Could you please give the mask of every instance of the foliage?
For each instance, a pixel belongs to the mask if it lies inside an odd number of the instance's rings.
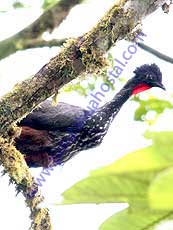
[[[43,9],[45,10],[51,7],[57,3],[59,1],[57,0],[44,0],[42,6]]]
[[[139,105],[135,112],[134,119],[137,121],[142,121],[147,120],[147,116],[148,112],[152,112],[151,111],[155,113],[155,118],[156,120],[157,116],[164,112],[165,109],[173,109],[173,105],[170,101],[166,100],[162,100],[154,97],[151,97],[146,100],[141,100],[139,96],[135,96],[133,100],[140,104]]]
[[[173,184],[172,186],[173,180],[173,169],[172,167],[168,169],[167,169],[160,173],[158,175],[153,181],[150,187],[149,191],[149,195],[150,203],[152,207],[157,209],[161,209],[166,210],[164,209],[171,210],[173,207]]]
[[[153,227],[162,221],[172,219],[173,197],[172,199],[173,187],[173,132],[164,131],[166,132],[146,132],[145,138],[152,140],[152,144],[142,149],[137,150],[128,154],[110,165],[96,170],[92,172],[89,177],[79,182],[63,193],[64,200],[63,204],[86,203],[110,203],[123,202],[129,204],[129,208],[119,213],[114,215],[101,225],[100,230],[114,230],[112,229],[122,230],[126,229],[131,230],[140,230],[144,229],[149,230],[153,230]]]
[[[54,5],[59,1],[57,0],[44,0],[42,4],[42,6],[43,10],[47,10],[48,9]],[[25,8],[29,6],[28,3],[26,4],[21,1],[16,0],[15,2],[14,0],[12,4],[11,2],[11,6],[15,9]],[[10,10],[10,6],[9,8],[1,10],[0,9],[0,13],[5,13]]]
[[[129,209],[127,209],[123,211],[116,214],[109,218],[106,222],[101,225],[100,230],[127,230],[125,229],[132,230],[154,230],[154,228],[153,227],[158,224],[161,220],[166,220],[172,217],[173,213],[171,212],[155,212],[151,212],[147,210],[141,211],[133,211]]]
[[[84,96],[86,97],[87,95],[87,88],[83,87],[80,82],[78,82],[75,84],[71,83],[67,84],[68,85],[64,87],[63,90],[65,92],[70,92],[74,91],[78,93],[79,95]]]
[[[19,1],[15,1],[13,4],[13,6],[15,9],[24,8],[25,6],[23,3]]]
[[[7,13],[11,8],[11,6],[14,10],[15,9],[25,8],[29,6],[25,4],[21,1],[15,0],[17,1],[14,1],[5,8],[3,10],[1,7],[0,12],[1,13]]]

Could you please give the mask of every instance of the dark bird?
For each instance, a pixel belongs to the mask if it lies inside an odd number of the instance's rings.
[[[95,147],[101,143],[108,130],[111,123],[123,105],[131,95],[133,95],[154,87],[158,87],[166,90],[162,83],[162,74],[159,68],[155,63],[150,65],[144,65],[138,68],[134,71],[134,75],[114,97],[111,101],[107,103],[94,112],[89,111],[77,106],[70,105],[65,103],[60,103],[56,106],[52,106],[50,101],[43,102],[40,107],[35,110],[27,116],[18,124],[22,129],[19,137],[15,139],[17,149],[23,153],[29,167],[46,167],[60,165],[72,158],[77,152]]]

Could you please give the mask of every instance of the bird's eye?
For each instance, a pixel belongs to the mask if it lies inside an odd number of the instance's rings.
[[[153,78],[154,77],[150,74],[148,74],[147,77],[147,79],[152,80]]]

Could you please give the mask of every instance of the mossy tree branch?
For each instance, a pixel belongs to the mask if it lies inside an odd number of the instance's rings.
[[[17,193],[22,192],[25,198],[26,205],[30,208],[31,212],[31,216],[30,217],[32,221],[31,226],[33,230],[38,230],[42,229],[51,230],[52,228],[48,211],[48,209],[44,208],[39,208],[38,205],[45,199],[41,195],[38,189],[38,185],[34,182],[34,180],[24,159],[23,155],[17,150],[16,149],[8,139],[5,139],[0,137],[0,160],[3,164],[4,170],[4,174],[7,173],[10,177],[10,182],[15,183],[16,187]],[[19,132],[19,130],[20,129],[15,127],[15,133]]]
[[[44,40],[40,38],[42,34],[46,31],[54,31],[52,30],[60,25],[60,24],[66,17],[69,13],[70,9],[76,5],[76,4],[80,4],[83,0],[60,0],[59,2],[52,7],[43,13],[40,17],[27,27],[11,37],[0,42],[0,60],[16,52],[16,51],[23,50],[29,48],[34,48],[41,43],[43,44]],[[59,44],[61,45],[61,41]]]
[[[37,74],[32,78],[24,81],[16,86],[13,91],[5,95],[0,101],[0,121],[1,127],[0,134],[2,134],[8,130],[10,125],[20,119],[34,109],[36,106],[47,98],[54,94],[63,86],[84,72],[94,72],[99,70],[106,65],[103,55],[119,40],[124,38],[127,34],[132,31],[142,18],[149,13],[153,12],[155,10],[160,6],[161,2],[163,3],[166,1],[147,0],[141,3],[141,1],[139,0],[130,1],[124,0],[118,5],[114,5],[110,11],[106,14],[94,28],[83,36],[77,39],[69,40],[59,54],[50,60],[50,62],[43,66]]]

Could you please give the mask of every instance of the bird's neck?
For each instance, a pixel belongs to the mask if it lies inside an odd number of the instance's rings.
[[[108,117],[110,117],[114,118],[116,114],[117,114],[124,103],[128,100],[131,95],[132,91],[130,86],[129,88],[129,83],[127,83],[114,97],[111,101],[105,104],[101,109],[103,111],[107,114]]]
[[[115,116],[119,111],[122,106],[127,100],[130,96],[132,92],[131,88],[131,84],[126,84],[115,96],[112,100],[101,107],[90,116],[86,121],[83,128],[83,134],[82,139],[88,141],[89,139],[90,143],[90,147],[95,145],[101,143],[103,138],[106,134],[109,128],[109,127]]]

